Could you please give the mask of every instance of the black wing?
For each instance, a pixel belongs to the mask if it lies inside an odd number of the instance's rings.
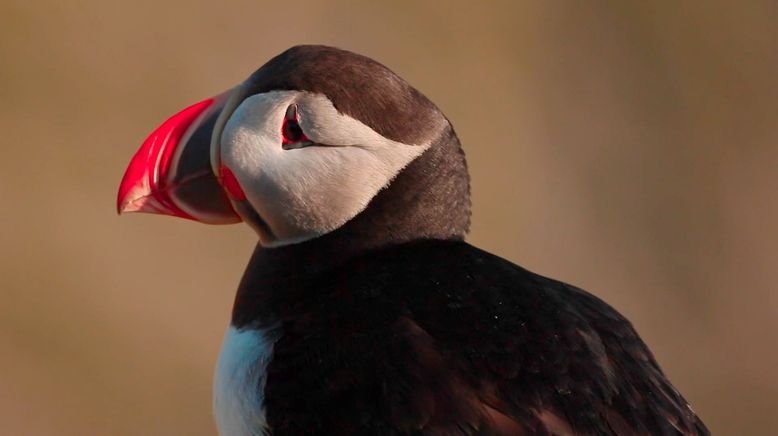
[[[265,391],[268,420],[275,434],[334,434],[529,435],[533,434],[584,435],[684,435],[709,434],[706,428],[661,371],[648,349],[627,320],[605,303],[580,289],[537,275],[465,243],[436,241],[412,244],[372,254],[310,282],[310,295],[289,303],[281,339],[276,344]]]

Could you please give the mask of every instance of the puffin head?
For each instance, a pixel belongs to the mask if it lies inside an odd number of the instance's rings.
[[[359,237],[394,242],[418,238],[463,238],[468,229],[470,212],[469,181],[462,149],[449,121],[431,101],[386,67],[368,57],[326,46],[295,46],[270,60],[234,89],[191,106],[172,116],[149,136],[132,159],[120,185],[117,206],[119,212],[146,212],[176,216],[213,224],[246,222],[255,230],[263,247],[279,247],[318,238],[347,227]]]

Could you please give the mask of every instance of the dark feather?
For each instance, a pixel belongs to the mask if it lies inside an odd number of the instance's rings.
[[[602,301],[580,289],[535,274],[461,241],[421,241],[365,253],[337,266],[319,273],[306,273],[302,264],[296,274],[255,275],[244,281],[237,302],[234,323],[247,327],[254,323],[282,321],[282,335],[276,344],[265,390],[267,418],[275,435],[319,434],[434,435],[514,435],[555,434],[682,435],[709,434],[706,428],[663,374],[652,355],[627,320]]]

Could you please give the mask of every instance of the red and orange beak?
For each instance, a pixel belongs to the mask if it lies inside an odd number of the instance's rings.
[[[231,92],[230,91],[195,104],[175,114],[149,135],[131,160],[120,184],[117,201],[117,212],[142,212],[175,216],[212,224],[227,224],[241,221],[214,172],[211,160],[212,136],[217,120]]]

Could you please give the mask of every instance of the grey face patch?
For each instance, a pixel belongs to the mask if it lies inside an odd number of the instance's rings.
[[[211,151],[211,166],[218,175],[222,159],[230,155],[236,165],[232,170],[248,198],[231,204],[239,215],[258,232],[262,246],[286,245],[311,239],[347,227],[346,235],[357,231],[359,240],[393,240],[406,240],[413,237],[461,238],[467,231],[470,211],[468,174],[462,150],[449,122],[433,103],[386,67],[364,56],[326,46],[296,46],[275,57],[249,77],[231,94],[214,126]],[[274,122],[259,141],[257,126],[267,120],[238,114],[256,104],[243,105],[246,100],[276,91],[318,96],[326,102],[324,111],[313,110],[314,105],[298,107],[306,135],[318,135],[316,148],[307,146],[285,151],[305,153],[297,156],[316,156],[316,164],[309,168],[298,164],[292,172],[289,164],[311,159],[256,160],[262,153],[246,144],[276,144],[269,157],[281,150],[280,133],[284,105],[273,109]],[[343,134],[351,127],[337,124],[341,120],[352,120],[381,140],[360,143]],[[228,138],[239,147],[234,147],[223,141]],[[307,188],[295,193],[294,188]]]
[[[341,226],[363,210],[375,195],[384,187],[407,165],[427,149],[429,144],[403,144],[384,137],[358,120],[339,112],[325,96],[308,92],[286,91],[274,91],[247,97],[235,110],[225,125],[220,142],[220,161],[234,173],[250,204],[269,231],[257,231],[264,246],[278,246],[307,240],[327,233]],[[297,149],[282,148],[281,127],[289,105],[297,105],[300,126],[314,145]],[[438,125],[436,129],[440,131],[444,126]]]

